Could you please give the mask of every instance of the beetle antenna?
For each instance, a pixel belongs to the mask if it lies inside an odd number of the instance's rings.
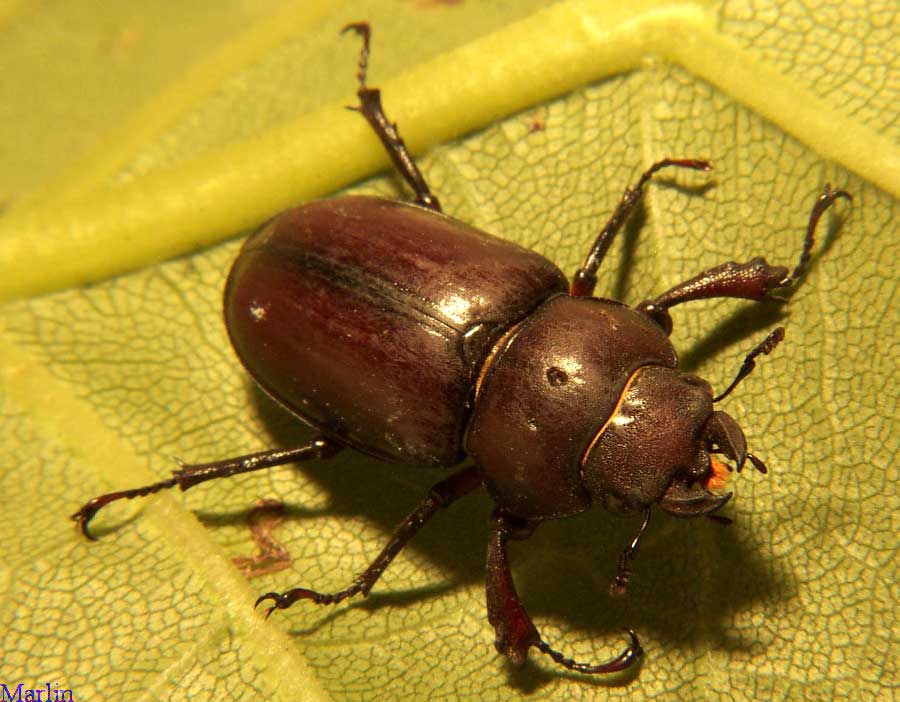
[[[767,474],[768,469],[764,461],[758,457],[751,453],[747,453],[747,457],[751,462],[754,467],[762,474]]]
[[[785,331],[783,327],[777,327],[759,344],[746,356],[735,378],[725,391],[713,398],[713,403],[719,402],[725,398],[736,388],[739,383],[753,371],[756,366],[755,358],[761,354],[768,354],[785,338]]]

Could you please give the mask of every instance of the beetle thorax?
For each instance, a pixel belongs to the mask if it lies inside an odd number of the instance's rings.
[[[523,519],[545,519],[567,516],[587,510],[595,501],[616,514],[633,514],[656,503],[675,516],[697,516],[717,510],[731,497],[709,491],[722,481],[723,470],[714,471],[709,452],[745,455],[744,437],[733,419],[713,410],[713,391],[706,381],[678,370],[675,352],[662,329],[639,312],[613,301],[560,295],[549,299],[505,334],[490,354],[478,382],[474,406],[465,441],[466,450],[480,466],[489,492],[501,508]]]
[[[482,468],[486,485],[497,503],[511,513],[526,519],[544,519],[571,515],[588,509],[593,502],[591,491],[582,476],[582,464],[588,448],[619,405],[626,385],[639,369],[650,366],[674,369],[678,362],[665,333],[647,317],[617,302],[561,295],[548,299],[500,340],[483,368],[465,442],[467,451]]]

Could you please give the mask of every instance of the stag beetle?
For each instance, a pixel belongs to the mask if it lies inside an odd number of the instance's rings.
[[[495,629],[497,650],[519,665],[533,646],[567,669],[590,674],[622,671],[643,654],[635,632],[621,655],[598,665],[577,662],[552,649],[541,637],[515,591],[507,556],[507,542],[527,538],[542,521],[578,514],[598,503],[617,515],[644,515],[639,531],[621,555],[611,592],[623,593],[652,504],[677,517],[712,516],[733,494],[721,491],[728,471],[741,470],[747,460],[763,474],[766,464],[748,451],[744,434],[733,417],[714,408],[785,336],[779,327],[749,353],[730,387],[716,396],[708,382],[681,371],[670,339],[672,306],[704,298],[729,297],[761,301],[794,285],[808,264],[818,219],[837,198],[851,199],[847,192],[826,187],[813,205],[801,254],[793,271],[760,258],[717,266],[635,307],[593,296],[599,264],[654,173],[669,166],[709,172],[709,161],[667,158],[652,165],[624,195],[571,282],[546,258],[446,216],[381,105],[380,91],[365,85],[371,32],[366,22],[345,26],[362,37],[357,110],[371,125],[403,179],[414,191],[416,205],[356,195],[305,204],[276,216],[247,240],[231,269],[224,295],[224,316],[230,339],[243,365],[264,391],[321,434],[303,446],[182,467],[169,479],[148,486],[102,495],[87,502],[73,517],[89,539],[88,524],[98,510],[112,501],[143,496],[177,486],[183,491],[208,480],[294,462],[330,458],[346,447],[395,463],[451,467],[470,457],[473,463],[433,486],[426,498],[405,518],[376,559],[346,589],[326,594],[303,588],[263,594],[255,604],[272,601],[268,613],[306,599],[330,605],[356,595],[367,595],[392,560],[435,512],[483,486],[496,503],[490,522],[486,584],[488,619]]]

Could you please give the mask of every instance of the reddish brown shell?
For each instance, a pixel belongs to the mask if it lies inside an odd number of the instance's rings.
[[[503,333],[550,296],[567,289],[566,279],[556,266],[538,254],[489,235],[449,217],[418,206],[370,197],[343,197],[306,204],[279,215],[248,239],[234,264],[227,283],[224,306],[227,329],[239,358],[258,384],[276,400],[327,435],[380,458],[418,464],[453,465],[463,458],[462,435],[468,420],[474,381],[490,348]]]

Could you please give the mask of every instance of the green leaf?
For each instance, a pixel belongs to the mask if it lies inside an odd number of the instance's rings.
[[[897,685],[897,494],[897,282],[900,151],[896,105],[898,12],[889,1],[675,2],[447,3],[412,0],[383,7],[317,2],[219,2],[214,12],[194,3],[114,4],[77,0],[47,8],[25,1],[0,4],[0,61],[5,66],[0,173],[0,293],[3,297],[0,394],[4,552],[0,558],[0,683],[72,689],[76,699],[512,699],[527,695],[549,699],[884,699]],[[547,641],[580,660],[601,661],[619,652],[624,625],[638,630],[648,654],[637,676],[598,680],[566,675],[536,652],[525,669],[513,671],[494,652],[482,594],[488,499],[475,496],[437,517],[392,566],[367,600],[322,610],[300,604],[265,621],[251,606],[257,593],[300,585],[326,590],[342,588],[376,554],[395,524],[443,473],[391,467],[350,454],[321,464],[246,476],[108,508],[97,519],[98,544],[80,538],[67,516],[97,493],[153,482],[168,474],[175,455],[198,462],[301,441],[309,434],[254,390],[231,352],[220,317],[222,283],[240,242],[236,237],[291,203],[346,187],[397,196],[399,187],[388,175],[357,184],[388,162],[361,117],[341,109],[351,103],[358,39],[336,35],[342,24],[364,18],[374,27],[370,83],[384,88],[384,101],[449,214],[539,251],[572,272],[625,187],[658,157],[710,157],[714,174],[670,173],[658,178],[602,269],[598,293],[635,303],[722,261],[762,255],[785,266],[795,261],[811,203],[826,181],[850,190],[856,200],[823,223],[811,269],[789,305],[697,302],[676,310],[674,340],[685,366],[723,388],[751,347],[778,322],[788,337],[726,403],[771,473],[736,478],[731,527],[656,517],[642,545],[631,590],[623,601],[605,595],[619,552],[638,525],[597,511],[546,525],[512,552],[519,589]],[[272,533],[290,555],[290,568],[248,580],[230,561],[256,552],[247,514],[259,497],[282,500],[288,516]]]

